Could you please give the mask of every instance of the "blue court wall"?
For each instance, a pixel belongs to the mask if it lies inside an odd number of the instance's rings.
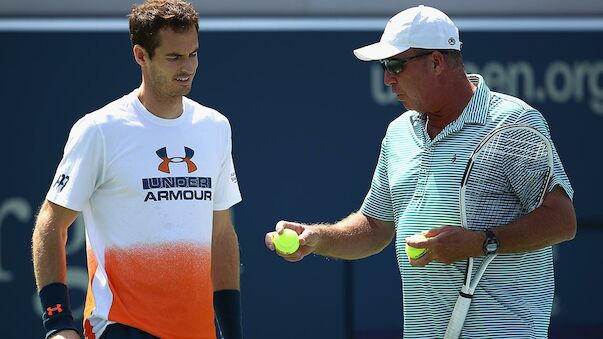
[[[388,123],[404,111],[383,85],[379,65],[357,61],[350,50],[380,38],[376,31],[296,31],[290,32],[201,32],[198,74],[190,97],[225,114],[232,124],[235,164],[244,201],[233,209],[241,246],[245,337],[250,338],[400,338],[402,322],[400,283],[392,245],[376,256],[352,263],[312,256],[298,263],[286,263],[263,247],[264,234],[280,219],[314,222],[333,222],[358,209],[368,189],[383,136]],[[128,36],[125,32],[0,32],[0,89],[1,107],[0,142],[2,149],[0,204],[0,287],[2,338],[41,338],[42,332],[31,263],[30,244],[34,216],[50,184],[70,127],[80,117],[134,89],[141,82],[138,67],[132,58]],[[550,337],[595,338],[603,329],[603,295],[599,292],[603,282],[603,273],[591,265],[602,258],[599,249],[603,236],[603,212],[599,193],[602,187],[598,180],[602,169],[600,132],[603,128],[603,46],[602,31],[494,32],[473,31],[461,34],[467,71],[482,73],[492,89],[521,97],[545,114],[557,148],[576,192],[575,205],[580,226],[575,240],[555,247],[557,292]],[[74,307],[81,313],[86,281],[83,226],[79,220],[71,229],[68,247],[69,279]]]

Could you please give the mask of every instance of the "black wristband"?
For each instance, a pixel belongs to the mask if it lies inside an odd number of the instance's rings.
[[[241,293],[237,290],[221,290],[219,291],[215,291],[213,295],[214,299],[214,308],[218,329],[222,335],[222,339],[242,339],[242,324],[241,301]]]
[[[44,327],[46,331],[46,339],[57,332],[70,329],[71,330],[78,331],[75,325],[70,306],[68,291],[66,285],[61,283],[52,283],[45,286],[40,290],[39,295],[42,306],[43,312],[42,318]]]

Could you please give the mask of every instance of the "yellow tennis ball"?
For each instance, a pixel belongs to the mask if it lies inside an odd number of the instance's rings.
[[[407,242],[405,248],[407,256],[412,259],[417,259],[421,257],[427,252],[427,248],[417,248],[410,246]],[[426,240],[426,237],[422,234],[416,234],[410,237],[414,240]]]
[[[280,252],[288,255],[296,252],[299,247],[299,243],[298,234],[294,230],[288,229],[284,229],[281,234],[276,234],[273,239],[274,244],[276,249]]]

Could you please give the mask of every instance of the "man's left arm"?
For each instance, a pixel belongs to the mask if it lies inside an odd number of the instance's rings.
[[[574,208],[571,200],[567,195],[563,188],[557,185],[546,196],[541,206],[530,213],[505,226],[499,227],[492,229],[500,243],[498,253],[510,253],[527,252],[536,250],[563,242],[574,238],[576,233],[577,225]]]
[[[220,211],[214,211],[213,216],[212,255],[212,281],[214,292],[214,308],[217,322],[224,339],[242,339],[241,305],[240,288],[240,260],[238,239],[231,220],[230,209]]]
[[[571,200],[561,186],[557,185],[545,196],[542,206],[506,225],[496,227],[491,229],[499,241],[498,253],[517,253],[533,251],[557,244],[574,238],[577,230],[575,211]],[[429,248],[427,254],[418,259],[411,260],[412,266],[424,266],[434,260],[448,264],[471,257],[483,256],[483,244],[486,238],[485,232],[468,230],[457,226],[444,226],[439,228],[431,229],[425,233],[428,239],[418,241],[408,238],[407,243],[413,247],[422,248]]]
[[[573,190],[550,135],[550,131],[545,119],[539,111],[525,111],[517,122],[531,126],[538,130],[549,139],[551,143],[553,156],[553,171],[551,180],[549,184],[552,188],[545,196],[541,206],[537,208],[507,225],[492,228],[492,231],[499,241],[498,253],[515,253],[530,252],[554,245],[575,238],[577,226],[575,213],[572,201]],[[530,198],[523,196],[533,194],[525,191],[524,175],[521,170],[509,174],[509,178],[514,184],[514,189],[518,197]]]

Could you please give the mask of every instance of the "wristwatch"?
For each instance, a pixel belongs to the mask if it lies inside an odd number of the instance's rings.
[[[483,244],[483,251],[484,255],[496,254],[498,250],[499,246],[499,241],[491,230],[490,231],[489,229],[484,231],[486,235],[486,238]]]

